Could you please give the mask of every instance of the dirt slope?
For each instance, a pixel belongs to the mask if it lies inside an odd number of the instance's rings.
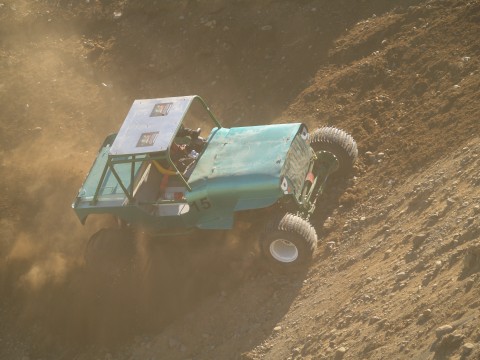
[[[190,359],[445,358],[478,358],[480,354],[480,304],[479,300],[480,242],[480,105],[479,39],[480,5],[478,1],[320,1],[205,1],[124,2],[116,1],[20,1],[0,3],[0,186],[0,357],[7,359],[115,358],[124,359]],[[190,94],[202,94],[226,125],[253,124],[302,120],[312,128],[327,124],[344,128],[356,138],[361,154],[354,178],[331,186],[313,220],[323,241],[308,272],[291,278],[265,274],[255,248],[237,231],[224,240],[214,236],[156,246],[139,241],[139,252],[155,264],[142,284],[131,279],[106,292],[83,269],[82,251],[87,237],[108,220],[100,219],[82,228],[68,208],[104,135],[117,129],[133,99]]]

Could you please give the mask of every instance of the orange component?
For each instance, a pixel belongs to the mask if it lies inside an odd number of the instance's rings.
[[[163,192],[165,192],[165,190],[167,187],[169,179],[169,175],[165,174],[164,176],[163,174],[162,180],[160,186],[160,190]]]
[[[184,193],[182,192],[174,192],[174,200],[182,200],[184,197]]]
[[[305,180],[311,182],[309,183],[313,183],[315,178],[313,173],[309,172],[307,175]]]

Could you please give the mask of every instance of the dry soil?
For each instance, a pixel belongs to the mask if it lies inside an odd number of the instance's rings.
[[[341,1],[313,0],[291,1],[238,1],[1,0],[0,11],[0,359],[406,359],[479,359],[480,355],[480,6],[479,0]],[[80,226],[70,206],[104,136],[118,129],[134,99],[183,95],[200,94],[226,126],[302,121],[312,129],[325,124],[343,128],[357,139],[360,154],[353,178],[332,182],[312,219],[322,240],[309,269],[302,274],[278,276],[265,270],[256,245],[240,229],[228,234],[211,234],[157,244],[139,237],[136,252],[143,277],[126,275],[106,289],[84,266],[83,250],[90,235],[110,221],[100,217]]]

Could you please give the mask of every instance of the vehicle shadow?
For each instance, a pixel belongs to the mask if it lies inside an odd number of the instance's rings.
[[[114,277],[104,278],[102,274],[83,266],[73,269],[62,284],[50,284],[34,293],[19,294],[17,307],[23,310],[17,322],[18,331],[31,339],[33,346],[30,355],[40,357],[62,354],[67,357],[91,351],[92,347],[107,349],[114,354],[125,343],[134,343],[138,337],[152,337],[172,332],[168,340],[180,338],[179,344],[186,344],[188,349],[199,349],[211,343],[217,347],[232,341],[239,353],[247,351],[252,344],[260,343],[265,339],[288,310],[300,288],[307,269],[284,275],[275,275],[271,273],[261,257],[256,237],[240,231],[226,232],[208,232],[182,237],[153,239],[139,233],[135,240],[136,250],[128,271],[116,272]],[[185,355],[174,343],[166,341],[162,353]],[[193,325],[185,331],[183,320],[186,316],[191,318],[188,323]]]
[[[328,180],[326,188],[323,194],[317,199],[315,212],[313,214],[310,220],[312,224],[315,228],[320,240],[329,230],[326,223],[327,219],[333,214],[334,210],[344,211],[349,209],[357,202],[359,195],[352,192],[352,178],[337,177],[329,179]]]
[[[255,236],[248,238],[236,233],[227,233],[224,238],[196,239],[196,243],[180,245],[176,244],[166,251],[165,243],[153,245],[162,253],[153,255],[156,260],[161,258],[165,261],[155,261],[148,273],[150,277],[146,282],[149,295],[142,297],[150,303],[143,309],[149,309],[144,318],[150,317],[149,329],[152,336],[148,341],[148,351],[144,342],[137,342],[133,347],[133,359],[137,353],[139,357],[161,353],[163,359],[177,359],[192,358],[201,359],[224,358],[240,358],[271,336],[279,333],[278,325],[290,309],[302,286],[307,274],[308,266],[288,273],[272,273],[257,249]],[[160,311],[156,314],[159,318],[153,319],[154,308],[169,315],[169,319],[161,318]],[[188,248],[190,252],[186,259],[184,250]],[[162,280],[151,286],[160,276]]]

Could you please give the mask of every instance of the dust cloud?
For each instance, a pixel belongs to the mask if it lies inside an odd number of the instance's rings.
[[[32,337],[42,351],[56,347],[60,343],[78,345],[98,344],[110,346],[138,333],[161,330],[168,323],[201,303],[204,298],[224,289],[230,289],[255,274],[257,257],[252,241],[244,238],[245,228],[228,234],[222,232],[205,232],[189,237],[152,239],[143,233],[133,234],[135,247],[128,270],[114,285],[102,281],[101,276],[85,266],[84,252],[89,236],[99,229],[116,226],[110,216],[90,217],[85,227],[81,226],[70,205],[94,155],[94,151],[81,155],[78,161],[71,161],[77,144],[55,140],[55,151],[48,151],[54,139],[43,133],[26,152],[18,152],[9,161],[7,167],[17,180],[8,183],[9,191],[22,194],[18,218],[3,219],[0,265],[1,300],[12,312],[14,325],[19,332]]]
[[[14,124],[6,123],[2,133],[0,180],[2,191],[0,198],[0,303],[8,313],[1,320],[8,324],[7,332],[14,331],[32,340],[40,355],[64,344],[85,345],[95,343],[106,345],[114,344],[135,333],[157,330],[180,314],[201,302],[203,297],[230,286],[241,280],[245,274],[231,271],[231,259],[244,256],[239,250],[238,241],[230,249],[222,238],[224,234],[204,235],[199,238],[171,239],[154,241],[138,233],[130,271],[111,287],[98,281],[98,275],[85,267],[84,250],[90,235],[99,229],[113,225],[109,217],[90,218],[84,228],[71,209],[71,203],[95,156],[98,146],[107,134],[115,131],[124,117],[131,102],[120,90],[107,84],[88,65],[73,60],[67,53],[76,51],[82,35],[74,33],[67,36],[47,31],[47,34],[27,32],[18,44],[12,41],[9,63],[25,81],[20,83],[14,81],[1,83],[20,110]],[[54,49],[62,41],[64,52]],[[2,110],[12,107],[6,103]]]
[[[84,162],[69,162],[68,158],[73,148],[68,144],[63,145],[57,141],[55,154],[47,154],[43,151],[36,151],[35,161],[28,162],[29,154],[20,154],[10,162],[19,181],[10,185],[13,192],[21,190],[24,205],[19,219],[1,220],[6,224],[2,229],[2,254],[0,260],[1,300],[14,308],[16,326],[20,329],[39,329],[33,337],[46,349],[56,346],[59,340],[69,344],[92,344],[113,345],[133,334],[149,331],[157,331],[180,315],[195,307],[207,296],[224,289],[229,289],[254,273],[256,257],[252,243],[241,238],[244,233],[240,230],[227,236],[224,232],[207,232],[188,237],[152,239],[140,232],[135,235],[135,248],[128,271],[114,284],[103,283],[98,274],[85,266],[84,251],[89,236],[99,228],[115,226],[108,216],[88,219],[85,229],[81,226],[70,207],[79,179],[83,179],[80,173],[85,171]],[[37,141],[32,147],[44,150],[51,139]]]
[[[106,344],[119,341],[132,334],[159,329],[170,321],[191,309],[211,294],[235,286],[256,273],[258,253],[252,233],[239,228],[234,234],[206,233],[192,238],[151,240],[138,233],[130,271],[113,286],[105,286],[85,266],[83,254],[88,238],[99,229],[111,225],[108,218],[89,219],[85,228],[81,226],[69,207],[105,136],[117,130],[134,99],[199,93],[207,100],[219,117],[236,124],[268,123],[281,113],[317,70],[319,62],[325,60],[327,47],[349,24],[330,19],[331,10],[344,10],[345,5],[328,5],[320,15],[309,10],[307,17],[294,2],[272,12],[269,4],[252,3],[247,6],[230,8],[222,17],[228,25],[211,29],[203,19],[219,12],[224,5],[217,1],[207,2],[202,9],[192,2],[169,2],[160,7],[153,3],[97,2],[16,2],[16,7],[4,6],[0,15],[1,46],[0,87],[0,115],[2,129],[0,140],[0,301],[8,314],[1,319],[9,326],[2,333],[18,332],[33,338],[32,342],[47,351],[59,343]],[[275,24],[282,15],[292,19],[290,31],[262,30],[257,24]],[[350,19],[352,24],[371,10],[365,8]],[[124,11],[118,20],[111,17],[119,10]],[[311,38],[297,42],[304,34],[311,34]],[[190,19],[184,22],[184,12],[192,13]],[[329,31],[318,31],[322,22]],[[390,5],[375,5],[380,11]]]

